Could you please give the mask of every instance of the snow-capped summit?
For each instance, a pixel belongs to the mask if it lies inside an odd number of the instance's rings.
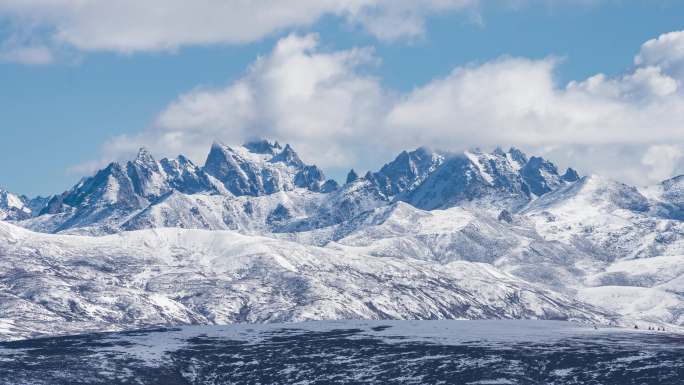
[[[41,231],[56,232],[77,230],[96,234],[154,226],[161,224],[173,226],[218,229],[234,227],[233,218],[243,216],[230,200],[236,197],[258,197],[302,189],[315,193],[333,194],[327,197],[313,197],[299,201],[307,207],[305,217],[278,222],[278,228],[310,229],[339,223],[367,210],[399,201],[404,201],[422,209],[448,208],[463,203],[484,203],[500,212],[503,208],[513,212],[537,197],[576,181],[578,175],[570,169],[562,176],[553,164],[539,157],[528,158],[522,151],[513,148],[506,152],[498,148],[492,153],[473,150],[457,154],[439,152],[423,148],[403,152],[376,172],[369,172],[361,179],[352,169],[347,178],[347,183],[341,187],[333,180],[326,180],[323,170],[314,165],[305,164],[291,146],[259,139],[240,146],[228,146],[214,141],[203,167],[198,166],[184,156],[158,161],[143,147],[134,159],[125,163],[112,163],[91,177],[85,178],[70,190],[54,197],[41,209],[39,218],[22,217],[24,226]],[[191,203],[205,200],[195,194],[219,196],[209,205],[214,213],[223,212],[222,220]],[[240,226],[246,228],[273,228],[266,214],[254,218],[245,207],[246,215],[258,223]],[[158,213],[162,218],[151,218],[152,213]]]
[[[160,196],[169,191],[166,175],[160,165],[149,152],[146,148],[140,148],[135,160],[127,162],[126,167],[128,176],[131,180],[134,191],[139,195],[148,198],[155,198]]]
[[[155,159],[146,147],[140,147],[137,154],[135,158],[132,162],[135,163],[143,165],[148,164],[146,165],[151,165],[156,163]]]
[[[55,232],[75,227],[87,227],[95,224],[99,227],[107,227],[117,220],[145,206],[150,198],[162,193],[163,185],[157,185],[158,179],[155,171],[143,163],[137,164],[130,162],[125,166],[117,162],[113,162],[103,169],[98,171],[94,176],[82,179],[77,185],[60,195],[54,196],[40,215],[55,215],[53,220],[45,229],[51,232]]]
[[[276,154],[271,158],[270,162],[275,163],[279,162],[294,167],[299,168],[304,167],[304,162],[300,159],[298,155],[292,148],[289,144],[286,144],[285,148],[280,152]]]
[[[528,157],[520,150],[513,148],[506,152],[498,148],[490,154],[479,150],[469,150],[459,154],[444,154],[421,182],[403,192],[399,198],[421,208],[430,209],[451,207],[462,202],[482,201],[500,208],[517,210],[531,200],[576,180],[571,171],[565,179],[559,174],[556,166],[540,157]]]
[[[269,154],[274,155],[281,151],[282,149],[281,145],[276,141],[272,143],[265,139],[256,140],[247,142],[242,146],[254,153],[263,154]]]
[[[0,189],[0,220],[19,220],[31,217],[32,212],[26,201],[25,197],[21,197],[4,190]]]
[[[524,210],[528,212],[541,210],[575,208],[583,209],[588,207],[601,208],[608,210],[616,210],[621,209],[636,212],[646,212],[649,208],[649,201],[637,188],[597,175],[584,176],[576,183],[568,185],[542,197],[531,204]]]
[[[351,169],[347,175],[345,184],[351,183],[357,180],[359,177],[355,170],[353,169]]]
[[[370,174],[370,178],[378,187],[382,194],[386,196],[389,200],[401,194],[411,190],[424,181],[435,169],[441,165],[444,160],[444,156],[440,154],[421,147],[411,152],[403,151],[391,162],[386,164],[377,172]]]
[[[559,175],[558,170],[554,164],[539,157],[533,156],[528,161],[521,169],[520,173],[524,181],[529,188],[529,192],[537,196],[541,196],[555,189],[561,185],[563,181],[561,175]]]
[[[658,185],[645,189],[644,193],[657,202],[657,211],[666,217],[680,220],[684,220],[684,175],[680,175],[664,181]]]
[[[222,222],[209,219],[193,202],[207,200],[193,195],[219,196],[214,201],[213,211],[220,212],[231,206],[221,203],[227,199],[243,196],[256,197],[302,189],[313,192],[330,193],[340,188],[335,181],[326,179],[322,170],[314,165],[306,165],[289,144],[282,148],[277,142],[261,141],[247,142],[244,146],[231,147],[216,142],[212,145],[204,167],[200,167],[182,155],[172,159],[167,158],[157,161],[147,149],[141,148],[134,159],[125,163],[113,162],[93,176],[84,179],[71,189],[52,198],[41,211],[39,219],[27,215],[10,218],[26,220],[23,224],[32,229],[50,232],[72,231],[99,234],[158,225],[186,227],[200,227],[212,229],[231,228],[230,220],[234,215],[227,213]],[[154,212],[162,218],[150,218]]]
[[[244,146],[232,147],[215,142],[212,146],[203,170],[224,184],[222,185],[235,196],[241,196],[246,195],[257,196],[292,190],[296,187],[304,187],[318,192],[325,179],[323,172],[315,166],[307,165],[303,162],[288,143],[282,150],[277,142],[273,144],[266,141],[248,143]]]
[[[165,158],[159,162],[166,176],[166,180],[170,188],[181,192],[191,194],[200,192],[215,193],[221,193],[222,189],[219,187],[217,182],[203,171],[202,168],[196,165],[189,159],[182,155],[180,155],[176,158],[171,159]]]

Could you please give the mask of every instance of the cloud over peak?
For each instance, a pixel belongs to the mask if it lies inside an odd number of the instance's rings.
[[[319,48],[317,34],[291,34],[277,42],[271,53],[256,60],[244,77],[220,89],[197,89],[181,95],[160,113],[155,124],[137,135],[117,137],[108,144],[109,158],[126,151],[133,152],[141,143],[169,156],[181,152],[196,158],[203,156],[210,142],[215,138],[232,144],[254,137],[267,137],[292,143],[310,160],[326,168],[354,167],[361,170],[378,166],[399,150],[425,145],[446,150],[457,150],[478,146],[514,145],[556,158],[562,163],[634,183],[652,182],[663,175],[653,170],[663,165],[653,157],[663,149],[667,150],[668,169],[681,173],[684,112],[684,97],[680,85],[682,79],[671,69],[676,60],[661,54],[660,59],[637,59],[638,66],[621,76],[611,77],[600,74],[564,85],[557,84],[553,73],[560,62],[553,58],[539,60],[505,57],[486,63],[455,68],[448,76],[436,79],[405,94],[384,87],[378,78],[369,74],[374,66],[380,65],[371,48],[364,47],[327,53]]]

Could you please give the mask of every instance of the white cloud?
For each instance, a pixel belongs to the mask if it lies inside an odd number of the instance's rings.
[[[684,155],[682,149],[683,145],[656,145],[648,147],[642,158],[642,163],[646,166],[650,168],[650,175],[651,179],[659,180],[667,178],[677,171],[677,168]]]
[[[327,53],[318,51],[318,37],[313,34],[303,36],[291,35],[279,41],[270,55],[258,59],[243,78],[222,89],[197,89],[181,96],[159,114],[156,124],[137,136],[116,138],[106,145],[106,157],[133,152],[141,142],[160,154],[173,155],[182,152],[197,160],[205,157],[212,140],[217,139],[230,143],[238,143],[254,137],[267,137],[292,143],[310,159],[315,159],[321,166],[332,167],[353,162],[360,152],[372,152],[372,142],[361,151],[358,140],[377,127],[379,117],[383,116],[392,97],[381,86],[376,78],[359,74],[357,70],[360,66],[373,66],[379,62],[371,49],[363,48]]]
[[[383,39],[418,36],[424,32],[424,19],[433,13],[468,9],[472,9],[479,0],[294,0],[290,1],[274,0],[143,0],[2,0],[0,4],[0,17],[4,15],[23,28],[38,28],[42,31],[48,31],[46,40],[69,44],[81,50],[92,51],[102,50],[124,52],[172,50],[185,45],[199,45],[223,43],[230,44],[249,43],[286,29],[309,26],[325,15],[334,15],[366,28],[369,32]]]
[[[639,53],[635,58],[635,64],[639,66],[657,66],[667,73],[673,73],[680,76],[684,74],[684,31],[676,31],[660,35],[658,38],[649,40],[643,44]]]
[[[52,63],[54,59],[51,50],[47,47],[40,45],[36,46],[5,47],[0,50],[0,61],[32,65],[44,65]]]
[[[425,30],[425,20],[430,15],[458,9],[475,11],[480,1],[476,0],[379,0],[349,13],[347,17],[352,21],[360,24],[373,35],[383,40],[395,40],[400,38],[422,36]]]
[[[564,86],[556,83],[553,72],[558,63],[554,58],[540,60],[506,57],[487,63],[456,68],[446,77],[436,79],[406,94],[399,94],[383,87],[380,80],[368,74],[367,67],[377,65],[372,49],[362,48],[333,52],[321,52],[316,35],[291,35],[280,40],[269,55],[259,58],[244,77],[222,89],[197,89],[180,96],[159,114],[156,124],[136,136],[115,138],[107,146],[107,157],[133,151],[139,144],[146,144],[158,153],[169,155],[184,153],[201,162],[214,138],[230,143],[238,143],[251,137],[266,137],[293,143],[306,159],[326,168],[353,167],[359,170],[377,167],[398,151],[424,145],[450,150],[479,146],[484,147],[515,145],[559,160],[561,164],[575,166],[585,173],[595,172],[642,185],[681,171],[674,151],[663,151],[684,144],[684,96],[680,86],[681,80],[657,65],[665,60],[645,62],[622,76],[610,77],[600,74]]]

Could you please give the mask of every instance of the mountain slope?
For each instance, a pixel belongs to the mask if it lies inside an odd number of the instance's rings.
[[[555,165],[539,157],[533,157],[528,159],[526,155],[517,149],[511,148],[508,152],[498,149],[491,153],[486,153],[478,150],[466,151],[462,154],[453,154],[445,156],[438,168],[437,167],[414,188],[403,192],[399,198],[419,208],[430,210],[440,208],[446,208],[475,201],[480,205],[492,206],[499,209],[516,210],[534,198],[543,195],[569,183],[576,182],[577,174],[571,169],[561,176]]]
[[[533,222],[535,229],[546,239],[558,241],[608,261],[626,258],[639,258],[666,255],[684,255],[684,222],[651,215],[651,207],[655,204],[633,187],[597,176],[584,177],[577,183],[552,192],[533,202],[522,213]]]
[[[317,166],[305,164],[291,146],[257,140],[237,147],[214,143],[204,166],[197,166],[183,156],[157,161],[143,148],[132,161],[111,164],[50,201],[0,193],[0,216],[14,224],[52,235],[37,233],[0,223],[0,265],[0,308],[9,315],[4,321],[15,334],[44,331],[53,320],[63,330],[122,328],[125,324],[258,322],[310,319],[355,318],[475,318],[492,317],[573,318],[606,323],[608,313],[620,313],[621,322],[648,322],[684,325],[684,301],[679,256],[684,255],[683,177],[674,178],[652,187],[637,188],[597,176],[580,177],[572,168],[562,173],[550,162],[515,149],[450,153],[421,149],[403,152],[379,170],[360,176],[351,170],[344,185],[328,180]],[[107,235],[102,237],[77,237],[64,234]]]
[[[220,229],[233,228],[230,217],[224,221],[210,220],[199,215],[198,200],[220,202],[236,197],[247,196],[257,197],[299,189],[324,193],[335,191],[338,187],[335,182],[326,180],[322,171],[315,166],[305,164],[288,144],[283,149],[279,144],[266,141],[256,141],[237,147],[230,147],[217,143],[213,144],[204,167],[197,166],[184,156],[156,161],[148,151],[142,148],[135,159],[124,164],[115,161],[91,177],[85,178],[71,189],[51,199],[37,217],[25,216],[7,219],[23,220],[20,225],[38,231],[56,233],[60,232],[102,235],[119,231],[160,226],[194,227],[210,229]],[[149,217],[154,212],[159,213],[157,218]]]
[[[252,237],[230,232],[171,229],[144,230],[100,237],[37,234],[0,221],[0,254],[5,256],[0,262],[0,300],[4,338],[73,331],[119,329],[159,324],[255,322],[276,322],[312,319],[359,319],[527,318],[566,319],[605,323],[612,322],[610,314],[503,273],[489,265],[465,262],[437,265],[425,261],[369,256],[260,237]]]
[[[19,220],[31,217],[32,211],[27,205],[25,200],[21,197],[4,190],[0,189],[0,220]]]

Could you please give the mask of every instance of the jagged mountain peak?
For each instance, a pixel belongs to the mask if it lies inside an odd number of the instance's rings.
[[[164,158],[160,160],[160,164],[164,165],[165,164],[172,164],[178,167],[192,168],[196,168],[198,167],[193,161],[181,154],[182,155],[179,155],[175,158]]]
[[[519,149],[515,147],[510,147],[507,154],[511,156],[511,159],[521,164],[525,164],[528,160],[527,156],[524,152]]]
[[[253,196],[265,195],[280,191],[288,191],[298,187],[306,188],[312,191],[323,191],[328,192],[337,188],[336,183],[325,183],[325,177],[323,171],[315,165],[307,165],[299,157],[290,144],[286,144],[283,149],[278,142],[272,142],[265,140],[248,143],[244,146],[232,147],[217,143],[213,145],[203,170],[221,182],[226,189],[236,196],[248,195]]]
[[[226,145],[219,141],[215,139],[214,139],[210,147],[210,152],[216,150],[221,150],[222,148],[227,147]]]
[[[513,212],[535,197],[569,182],[575,177],[562,178],[553,164],[538,157],[527,158],[525,154],[514,148],[504,151],[500,147],[489,153],[477,149],[452,153],[420,147],[410,151],[402,151],[392,160],[375,172],[370,171],[361,179],[355,170],[350,171],[345,186],[340,187],[334,180],[327,180],[323,171],[318,166],[305,164],[290,145],[262,139],[231,147],[218,141],[213,142],[204,166],[195,165],[191,160],[181,155],[156,161],[150,152],[142,147],[134,160],[124,163],[112,163],[92,177],[85,179],[69,191],[52,199],[43,212],[71,218],[82,216],[78,221],[71,222],[80,226],[88,222],[98,226],[112,219],[131,218],[139,212],[157,204],[171,193],[215,195],[226,200],[242,197],[246,199],[302,189],[298,194],[340,192],[330,197],[311,197],[310,207],[327,206],[313,218],[301,218],[301,228],[329,225],[339,218],[348,218],[370,208],[402,201],[421,209],[448,208],[466,202],[484,200],[497,206],[498,210],[507,209]],[[165,210],[192,210],[183,203]],[[192,202],[194,199],[180,200],[174,202]],[[109,231],[116,231],[109,221]],[[337,211],[348,214],[338,215]]]
[[[290,166],[297,167],[301,167],[305,166],[304,162],[300,159],[298,155],[290,145],[291,144],[286,144],[286,146],[278,153],[274,155],[270,161],[274,163],[276,162],[280,162]]]
[[[661,186],[668,190],[676,190],[684,192],[684,175],[680,175],[676,176],[661,182]]]
[[[137,163],[148,164],[156,163],[156,160],[147,148],[143,146],[144,147],[140,147],[135,158],[133,162]]]
[[[572,168],[567,168],[565,172],[562,176],[561,179],[567,182],[574,182],[580,179],[580,176],[578,172]]]
[[[353,182],[359,178],[359,177],[355,170],[352,168],[347,175],[345,184],[348,184]]]
[[[19,220],[31,217],[32,211],[28,204],[30,200],[24,196],[20,196],[9,192],[0,188],[0,220]]]
[[[501,147],[497,147],[493,152],[485,152],[478,148],[469,149],[459,153],[438,153],[442,160],[424,176],[421,181],[399,195],[396,199],[405,200],[423,209],[445,208],[465,202],[484,199],[490,205],[503,209],[516,210],[522,207],[534,197],[543,195],[575,180],[575,176],[569,174],[566,181],[559,174],[555,164],[536,156],[529,158],[521,151],[511,147],[506,153]],[[404,159],[406,155],[401,154],[399,159]]]
[[[444,161],[444,156],[425,147],[420,147],[411,151],[403,151],[392,161],[384,165],[378,172],[366,174],[365,178],[374,181],[381,193],[389,199],[396,197],[413,189],[419,184]]]
[[[282,148],[278,141],[271,142],[265,139],[250,140],[242,145],[246,148],[251,152],[261,154],[269,154],[274,155],[283,149]]]

